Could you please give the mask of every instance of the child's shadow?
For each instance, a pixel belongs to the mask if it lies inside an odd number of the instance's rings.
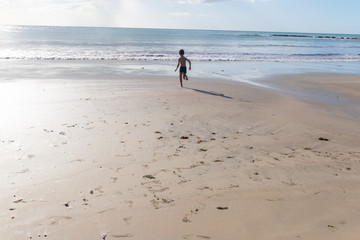
[[[224,95],[224,94],[212,91],[211,92],[203,90],[197,89],[186,87],[184,87],[184,88],[198,92],[210,95],[217,96],[229,99],[233,99],[234,98]]]

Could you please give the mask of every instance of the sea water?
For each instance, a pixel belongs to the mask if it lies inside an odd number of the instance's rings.
[[[0,31],[0,59],[26,59],[63,60],[121,60],[172,61],[177,59],[179,49],[185,49],[186,54],[194,61],[223,61],[246,62],[360,62],[360,35],[334,34],[259,32],[195,30],[149,29],[119,28],[75,27],[27,26],[1,26]]]
[[[120,71],[138,74],[139,65],[145,65],[156,74],[173,74],[179,56],[178,51],[184,48],[186,56],[193,62],[192,76],[221,78],[239,81],[246,81],[254,83],[252,79],[261,77],[268,74],[308,72],[360,73],[360,35],[340,34],[298,33],[263,32],[203,30],[146,29],[134,28],[65,27],[40,26],[0,26],[0,60],[4,62],[13,60],[20,61],[64,62],[73,63],[97,61],[109,67],[114,66],[113,70],[116,74]]]

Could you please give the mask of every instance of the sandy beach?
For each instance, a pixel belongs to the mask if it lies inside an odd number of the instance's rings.
[[[304,74],[271,76],[272,86],[281,86],[291,90],[283,92],[242,83],[212,79],[191,78],[180,89],[177,74],[171,77],[146,74],[120,76],[116,79],[103,77],[75,79],[70,74],[60,80],[42,73],[42,78],[2,78],[0,82],[0,172],[0,210],[0,239],[76,239],[99,240],[132,239],[209,239],[222,240],[249,239],[253,240],[314,239],[357,239],[360,234],[360,154],[359,101],[360,76],[355,75],[327,74]],[[310,93],[297,95],[291,92]],[[314,96],[322,96],[322,102]]]

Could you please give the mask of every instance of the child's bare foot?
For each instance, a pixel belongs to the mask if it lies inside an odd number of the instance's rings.
[[[188,77],[186,75],[185,80],[188,80]]]

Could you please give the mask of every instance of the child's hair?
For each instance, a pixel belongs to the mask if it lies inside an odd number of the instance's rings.
[[[183,49],[182,48],[179,52],[180,55],[184,55],[185,53]]]

